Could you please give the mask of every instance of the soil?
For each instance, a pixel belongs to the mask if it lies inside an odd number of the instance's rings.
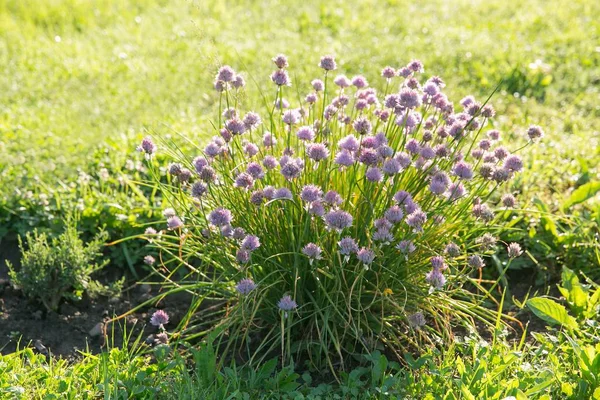
[[[43,306],[28,301],[19,290],[13,288],[8,279],[8,269],[4,260],[9,259],[13,265],[18,266],[18,248],[15,244],[3,242],[0,246],[0,354],[7,354],[13,352],[18,348],[31,347],[40,353],[48,353],[58,357],[73,360],[81,357],[80,351],[99,353],[109,347],[117,347],[122,345],[124,328],[132,341],[142,332],[142,340],[150,338],[157,332],[157,328],[149,324],[150,315],[158,308],[148,307],[111,323],[104,323],[109,319],[124,314],[132,308],[158,294],[156,286],[144,285],[135,285],[124,293],[117,299],[110,299],[103,297],[96,299],[85,298],[75,303],[63,302],[58,312],[48,312]],[[170,317],[169,323],[165,328],[175,327],[188,309],[190,299],[185,296],[169,296],[155,306],[166,311]],[[122,269],[108,267],[109,279],[114,279]],[[102,331],[108,332],[108,344],[105,336]]]

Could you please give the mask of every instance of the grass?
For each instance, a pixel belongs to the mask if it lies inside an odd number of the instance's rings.
[[[500,84],[492,103],[505,117],[498,127],[509,135],[505,141],[512,144],[528,123],[542,124],[548,136],[527,161],[530,171],[515,186],[528,213],[514,224],[519,230],[512,233],[530,253],[522,268],[535,267],[544,282],[562,262],[599,277],[600,253],[597,242],[600,210],[598,195],[570,208],[563,207],[579,186],[600,181],[600,108],[597,101],[600,89],[600,3],[589,1],[429,1],[425,4],[396,1],[318,1],[294,3],[288,1],[80,0],[0,0],[0,199],[0,238],[10,239],[37,226],[61,230],[62,218],[83,200],[84,231],[93,232],[99,222],[107,224],[113,239],[129,235],[161,208],[159,200],[140,201],[133,185],[120,185],[119,176],[136,182],[140,172],[126,168],[136,143],[148,128],[164,135],[177,130],[200,142],[213,135],[209,120],[215,117],[216,101],[209,84],[219,64],[230,64],[250,77],[262,78],[271,70],[270,58],[281,51],[288,55],[296,73],[294,85],[302,96],[308,89],[309,75],[321,54],[335,53],[346,74],[370,73],[374,66],[399,66],[416,57],[425,63],[427,73],[445,77],[453,99],[471,93],[482,99]],[[502,337],[485,347],[475,339],[441,350],[425,350],[417,360],[407,359],[408,369],[387,368],[375,383],[370,370],[350,373],[336,389],[320,386],[302,375],[293,390],[281,390],[292,372],[281,373],[268,395],[275,399],[299,392],[306,398],[324,398],[330,388],[340,398],[351,398],[359,391],[366,398],[387,398],[395,389],[408,388],[405,396],[440,398],[449,393],[466,398],[499,398],[509,393],[523,399],[517,390],[532,398],[578,396],[591,393],[589,384],[575,367],[578,353],[559,332],[536,336],[536,343],[509,345]],[[218,395],[213,383],[232,382],[228,389],[238,398],[252,398],[257,392],[243,371],[222,369],[208,381],[181,360],[159,361],[124,348],[97,355],[86,355],[80,362],[50,361],[25,349],[18,353],[0,356],[0,397],[13,398],[126,398],[126,392],[151,399],[158,391],[174,398],[186,398],[205,391],[205,398]],[[144,250],[118,246],[110,255],[114,264],[136,271],[136,261]],[[99,180],[100,168],[108,168],[112,177],[108,183]],[[91,183],[80,184],[81,171],[92,176]],[[260,98],[246,98],[248,106],[259,104]],[[493,386],[499,381],[511,383],[504,388]],[[378,81],[375,75],[366,75],[370,82]],[[49,195],[48,205],[40,195]]]

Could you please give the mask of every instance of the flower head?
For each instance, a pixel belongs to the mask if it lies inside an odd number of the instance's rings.
[[[342,210],[333,210],[325,214],[324,219],[326,224],[328,228],[340,232],[344,229],[352,226],[353,218],[350,214]]]
[[[158,327],[165,325],[169,322],[169,317],[167,313],[163,310],[156,310],[152,315],[150,321],[151,324]]]
[[[260,246],[260,241],[258,237],[254,235],[248,235],[242,240],[241,247],[241,248],[247,251],[251,252],[259,248]]]
[[[321,253],[322,251],[320,247],[313,243],[308,243],[307,245],[303,247],[302,252],[305,255],[310,259],[312,260],[316,260],[321,259]]]
[[[230,225],[233,219],[231,211],[222,207],[219,207],[209,213],[208,217],[208,221],[213,225],[218,227],[222,227],[228,225]]]
[[[319,67],[323,68],[326,71],[331,71],[336,69],[337,67],[334,56],[330,55],[324,55],[326,56],[322,56],[319,65]]]
[[[242,295],[247,295],[257,287],[253,280],[248,278],[243,278],[245,279],[240,280],[235,287],[236,291]]]
[[[278,305],[279,309],[283,311],[289,311],[293,310],[297,308],[297,304],[289,295],[285,295],[279,300]]]
[[[371,250],[367,248],[363,247],[356,254],[357,257],[359,261],[366,265],[371,265],[375,258],[375,253]]]
[[[169,230],[174,230],[183,227],[184,224],[183,223],[181,219],[177,216],[172,216],[168,218],[167,219],[167,226]]]
[[[343,237],[338,243],[338,244],[340,248],[340,254],[345,255],[350,255],[350,254],[358,252],[359,248],[354,239],[350,237]]]
[[[523,254],[523,252],[519,244],[512,242],[514,243],[510,243],[507,247],[508,256],[512,259],[518,257]]]

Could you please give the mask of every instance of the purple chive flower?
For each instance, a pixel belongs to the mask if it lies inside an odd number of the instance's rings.
[[[257,206],[262,204],[264,198],[265,198],[264,194],[262,190],[257,190],[253,192],[252,193],[250,197],[250,202],[255,205],[257,205]]]
[[[402,168],[406,168],[411,165],[412,161],[411,157],[406,153],[402,152],[399,153],[398,152],[394,158],[396,160],[397,160]]]
[[[167,218],[172,217],[176,215],[176,211],[172,208],[165,208],[162,213],[165,218]]]
[[[483,250],[488,250],[492,248],[496,245],[498,239],[489,233],[486,233],[480,237],[476,239],[476,243],[480,245]]]
[[[435,83],[431,82],[427,82],[423,87],[423,92],[429,96],[433,97],[439,93],[439,88]]]
[[[365,165],[370,166],[376,165],[379,161],[380,158],[376,150],[369,148],[363,148],[360,152],[358,159],[359,161]]]
[[[446,282],[446,278],[445,277],[441,271],[437,269],[433,269],[433,270],[426,274],[426,282],[430,284],[433,288],[440,289],[444,286]]]
[[[256,289],[257,286],[252,279],[247,278],[241,279],[235,287],[236,291],[242,295],[247,295],[251,292]]]
[[[226,108],[223,112],[222,115],[225,119],[229,119],[236,118],[237,116],[237,111],[235,108],[231,107],[228,107],[230,108]]]
[[[312,260],[316,260],[321,259],[321,253],[322,251],[320,247],[313,243],[308,243],[307,245],[303,247],[302,252],[305,255],[312,261]]]
[[[220,228],[221,235],[224,237],[231,237],[234,231],[233,227],[231,225],[227,225]]]
[[[407,254],[414,252],[416,249],[416,247],[412,241],[408,240],[401,240],[396,246],[396,248],[402,252],[402,253]]]
[[[232,86],[237,89],[239,89],[245,86],[245,81],[242,75],[237,74],[232,82]]]
[[[249,174],[244,172],[239,174],[238,174],[235,179],[234,186],[237,187],[248,190],[252,188],[254,184],[254,178]]]
[[[151,324],[158,327],[168,324],[169,320],[169,317],[167,313],[163,310],[156,310],[152,315],[150,321]]]
[[[492,178],[495,168],[494,164],[489,163],[485,163],[480,167],[479,172],[480,174],[483,178],[488,179]]]
[[[183,227],[184,224],[183,223],[181,219],[177,216],[172,216],[167,218],[167,226],[169,230],[174,230]]]
[[[511,175],[511,171],[505,168],[497,168],[493,170],[492,178],[493,180],[499,183],[505,182],[506,181],[510,179]]]
[[[289,311],[293,310],[297,308],[297,304],[289,295],[285,295],[279,300],[278,305],[279,309],[283,311]]]
[[[236,118],[232,118],[234,119],[230,119],[225,122],[225,128],[234,135],[240,135],[246,132],[246,126],[243,121],[240,120]]]
[[[342,94],[342,95],[339,96],[334,98],[331,103],[334,107],[339,108],[343,108],[349,104],[350,100],[351,99],[347,96]]]
[[[486,205],[488,204],[475,204],[473,207],[472,213],[476,218],[481,219],[485,221],[489,221],[493,220],[494,216],[494,214],[492,210]]]
[[[541,127],[536,125],[531,125],[528,129],[527,134],[529,138],[533,141],[535,141],[544,137],[544,133]]]
[[[325,194],[324,199],[325,203],[335,206],[340,205],[343,201],[342,197],[335,191],[331,190]]]
[[[263,178],[265,174],[263,168],[259,163],[255,162],[250,162],[247,166],[246,171],[252,178],[257,179],[261,179]]]
[[[399,95],[399,105],[406,108],[411,109],[419,107],[421,104],[421,98],[418,92],[414,90],[405,88],[406,89],[402,89]]]
[[[497,130],[491,130],[487,132],[487,134],[488,138],[493,141],[497,141],[499,140],[501,135],[499,131]]]
[[[267,186],[262,190],[263,196],[267,199],[273,199],[276,189],[272,186]]]
[[[422,62],[418,60],[412,60],[407,66],[411,71],[420,73],[424,72],[424,68]]]
[[[328,228],[340,232],[344,229],[352,226],[353,218],[350,214],[342,210],[333,210],[324,215],[324,219],[326,224]]]
[[[147,157],[153,156],[152,155],[156,152],[157,148],[157,147],[154,143],[150,137],[145,137],[142,141],[140,145],[138,147],[138,151],[143,152],[145,153]]]
[[[444,253],[446,254],[450,257],[458,257],[461,253],[460,247],[454,243],[453,244],[452,242],[445,246]]]
[[[368,86],[368,82],[364,76],[360,76],[360,75],[352,78],[352,85],[359,89],[364,88]]]
[[[324,89],[324,83],[322,80],[318,79],[315,79],[311,81],[311,85],[316,92],[323,91]]]
[[[216,78],[216,80],[224,82],[232,82],[236,74],[232,67],[226,65],[221,67],[218,71]]]
[[[297,134],[298,139],[304,141],[310,141],[314,140],[315,134],[314,130],[312,127],[308,126],[303,126],[298,129]]]
[[[276,189],[273,194],[273,199],[287,199],[292,200],[293,198],[292,192],[287,188],[283,187],[283,188]]]
[[[421,148],[419,143],[418,141],[414,139],[410,139],[406,144],[405,149],[409,152],[413,154],[417,154],[419,153]]]
[[[321,57],[320,61],[319,66],[320,67],[326,71],[331,71],[336,69],[336,64],[334,56],[330,55],[326,55]]]
[[[339,148],[352,152],[354,152],[358,150],[360,146],[360,143],[356,137],[352,135],[349,135],[339,140],[338,144]]]
[[[398,173],[402,170],[402,166],[401,166],[399,161],[395,159],[389,159],[384,162],[382,169],[383,173],[387,175],[393,175]]]
[[[237,227],[235,228],[234,228],[231,236],[235,239],[237,240],[241,240],[245,238],[246,237],[246,233],[243,227]]]
[[[381,76],[387,79],[391,79],[396,76],[396,73],[395,69],[389,66],[386,66],[386,67],[382,69]]]
[[[191,178],[192,177],[192,173],[189,169],[185,168],[182,168],[177,178],[179,182],[184,183],[188,182]]]
[[[292,159],[281,166],[280,171],[283,176],[288,180],[296,179],[302,172],[304,165],[303,161],[300,159]]]
[[[262,122],[262,121],[260,117],[257,113],[253,112],[249,112],[244,116],[243,121],[244,125],[245,125],[247,130],[251,130],[257,128]]]
[[[516,155],[510,155],[505,159],[504,164],[504,168],[511,172],[518,172],[522,170],[523,168],[523,163],[520,157]]]
[[[412,227],[415,231],[420,232],[424,231],[423,230],[422,226],[424,225],[427,220],[427,215],[421,210],[417,209],[411,213],[406,217],[406,222],[408,226]]]
[[[200,173],[204,167],[208,166],[209,164],[205,157],[199,156],[194,159],[192,163],[194,166],[197,172]]]
[[[387,220],[392,223],[397,223],[401,221],[403,219],[404,215],[403,211],[402,210],[400,206],[394,205],[389,208],[385,211],[384,215]]]
[[[345,255],[349,255],[353,253],[357,253],[359,249],[357,244],[355,240],[353,238],[349,237],[343,237],[338,243],[338,244],[340,248],[340,254]]]
[[[516,203],[516,201],[515,197],[511,194],[504,194],[501,199],[501,201],[504,206],[508,208],[512,208],[515,207]]]
[[[259,248],[260,246],[260,241],[258,237],[254,235],[248,235],[242,240],[241,247],[242,249],[251,252]]]
[[[494,108],[490,105],[484,105],[481,111],[481,115],[485,118],[492,118],[495,116],[495,112]]]
[[[391,229],[392,227],[392,223],[385,218],[379,218],[374,221],[374,227],[378,229]]]
[[[280,54],[271,59],[277,67],[277,68],[282,69],[288,67],[288,61],[286,56],[282,54]]]
[[[408,316],[407,319],[409,324],[413,329],[418,330],[425,326],[426,325],[426,321],[424,316],[422,312],[417,312]]]
[[[510,243],[507,247],[508,256],[512,259],[520,256],[523,252],[519,244],[512,242],[514,243]]]
[[[434,269],[442,270],[446,268],[446,266],[444,258],[441,256],[434,256],[430,258],[430,260],[431,264]]]
[[[397,192],[394,196],[394,200],[400,205],[405,205],[413,202],[413,199],[411,194],[406,191],[401,190]]]
[[[285,99],[281,99],[277,98],[274,103],[275,107],[278,109],[285,109],[289,108],[289,102]]]
[[[300,196],[303,201],[308,202],[313,202],[321,199],[323,192],[320,187],[310,184],[306,185],[302,188]]]
[[[168,170],[169,174],[174,176],[178,176],[181,172],[182,167],[181,164],[177,163],[171,163]]]
[[[310,104],[312,104],[316,102],[318,98],[316,93],[310,93],[305,96],[305,101]]]
[[[367,118],[363,117],[356,119],[353,124],[353,127],[356,132],[362,135],[370,134],[372,129],[372,126],[370,122]]]
[[[283,114],[283,122],[288,125],[292,125],[296,124],[300,121],[301,117],[300,113],[296,110],[294,109],[290,109],[292,110],[286,110]]]
[[[503,147],[497,147],[494,151],[494,156],[499,160],[503,160],[507,157],[508,157],[510,153]]]
[[[238,249],[236,253],[236,260],[241,264],[245,264],[249,262],[250,258],[250,252],[246,250],[242,249]]]
[[[286,70],[281,69],[277,69],[279,70],[274,71],[271,76],[271,79],[276,85],[281,86],[291,86],[291,84],[289,76]]]
[[[145,264],[150,266],[154,265],[156,261],[154,257],[150,255],[146,255],[143,260]]]
[[[308,212],[312,215],[319,216],[317,217],[321,217],[324,215],[325,211],[324,207],[321,201],[315,201],[311,203],[310,203],[308,208]]]
[[[145,234],[148,235],[156,235],[157,233],[157,232],[154,228],[150,227],[148,227],[147,229],[146,227]]]
[[[462,197],[466,195],[466,190],[463,185],[463,184],[459,182],[457,183],[451,183],[448,188],[448,198],[451,200],[457,200]]]
[[[383,178],[383,174],[381,170],[377,167],[369,167],[367,170],[365,175],[366,179],[372,182],[378,182],[382,180]]]
[[[309,158],[317,162],[327,158],[329,155],[329,150],[325,144],[321,143],[312,143],[307,146],[307,154]]]
[[[463,161],[460,161],[453,165],[452,171],[455,175],[461,179],[466,180],[472,179],[473,175],[473,171],[471,165]]]
[[[248,142],[244,144],[243,149],[245,154],[249,156],[247,157],[252,157],[258,153],[259,151],[259,149],[257,145],[253,143],[249,142]]]
[[[334,161],[335,163],[344,167],[347,167],[353,165],[355,161],[354,157],[352,153],[346,150],[342,150],[336,154]]]
[[[485,264],[484,263],[483,259],[478,255],[469,255],[467,259],[467,264],[472,267],[475,268],[483,268]]]
[[[387,243],[389,243],[394,240],[394,237],[390,230],[386,228],[382,228],[375,231],[372,237],[373,241]]]
[[[350,86],[351,85],[351,81],[344,75],[339,75],[334,78],[334,83],[338,86],[342,88],[345,88]]]
[[[397,75],[406,78],[412,74],[412,71],[407,67],[402,67],[397,71]]]
[[[226,82],[219,80],[215,80],[213,84],[214,89],[218,92],[222,92],[226,90],[227,86]]]
[[[191,190],[191,196],[199,199],[207,192],[207,187],[204,183],[200,182],[196,182],[192,185]]]
[[[209,213],[208,217],[208,221],[213,225],[218,227],[222,227],[228,225],[230,225],[233,219],[231,211],[222,207],[219,207]]]
[[[363,247],[356,253],[358,260],[364,264],[365,265],[371,265],[375,258],[375,253],[371,250],[364,247]]]
[[[263,160],[263,164],[265,167],[266,168],[270,170],[276,168],[278,164],[276,158],[270,155],[267,155]]]

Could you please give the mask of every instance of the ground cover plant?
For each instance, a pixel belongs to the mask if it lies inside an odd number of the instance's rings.
[[[595,285],[600,269],[598,192],[600,151],[597,101],[600,71],[598,3],[586,1],[501,1],[341,2],[147,0],[137,1],[55,0],[45,2],[0,0],[0,173],[0,398],[302,398],[593,398],[597,386]],[[246,79],[246,88],[239,100],[238,117],[253,109],[260,112],[265,130],[279,134],[269,126],[274,86],[265,76],[277,51],[289,55],[291,87],[283,89],[292,107],[300,107],[314,76],[319,54],[335,54],[339,73],[363,76],[381,94],[386,93],[378,65],[399,68],[413,58],[424,61],[425,77],[443,76],[447,96],[455,102],[470,94],[482,102],[499,86],[491,101],[497,113],[493,127],[503,132],[501,147],[518,148],[526,143],[525,129],[532,123],[544,127],[545,138],[522,154],[524,170],[501,189],[518,199],[514,209],[496,212],[494,222],[503,225],[495,253],[485,254],[480,287],[476,270],[464,281],[494,316],[499,308],[509,315],[510,328],[480,325],[455,328],[452,341],[438,345],[435,321],[424,309],[427,325],[418,331],[406,325],[405,314],[393,322],[411,345],[394,353],[381,349],[344,360],[360,367],[337,370],[337,377],[312,371],[307,365],[281,365],[279,348],[253,367],[220,356],[229,337],[185,344],[178,332],[206,334],[184,317],[191,298],[202,287],[185,266],[170,274],[176,263],[154,247],[161,238],[126,240],[151,226],[161,232],[167,219],[159,221],[165,208],[181,209],[161,194],[155,182],[148,186],[144,155],[133,150],[143,137],[155,133],[158,152],[151,171],[164,188],[180,184],[167,172],[173,156],[190,160],[208,145],[220,107],[213,86],[214,72],[227,63]],[[111,261],[98,278],[105,284],[126,277],[125,290],[118,299],[105,296],[62,301],[58,312],[47,312],[43,306],[27,300],[9,279],[5,258],[19,271],[21,254],[17,239],[35,230],[52,240],[64,232],[68,215],[78,215],[80,238],[88,244],[102,227],[110,235],[102,257]],[[232,312],[236,310],[238,276],[219,283],[218,299],[229,298]],[[309,310],[305,301],[294,298],[298,307],[283,321],[297,328]],[[456,294],[455,265],[449,268],[445,288],[426,296]],[[150,319],[157,307],[169,314],[168,324],[153,326]],[[196,315],[218,310],[222,303],[206,297]],[[506,243],[519,242],[524,255],[510,260]],[[264,293],[261,284],[245,300],[265,296],[275,304],[281,297]],[[170,296],[154,298],[163,279],[175,290]],[[261,329],[252,326],[251,344],[259,343]],[[323,269],[330,253],[308,266]],[[114,323],[104,322],[133,308],[134,312]],[[275,307],[265,308],[278,322],[283,320]],[[261,238],[259,252],[267,252],[261,232],[248,232]],[[512,317],[530,325],[525,335]],[[285,352],[298,361],[298,347]],[[165,142],[177,143],[178,151],[169,151]],[[419,254],[422,277],[428,265]],[[240,207],[231,207],[236,222]],[[190,267],[204,267],[195,259]],[[398,297],[396,290],[385,301]]]

